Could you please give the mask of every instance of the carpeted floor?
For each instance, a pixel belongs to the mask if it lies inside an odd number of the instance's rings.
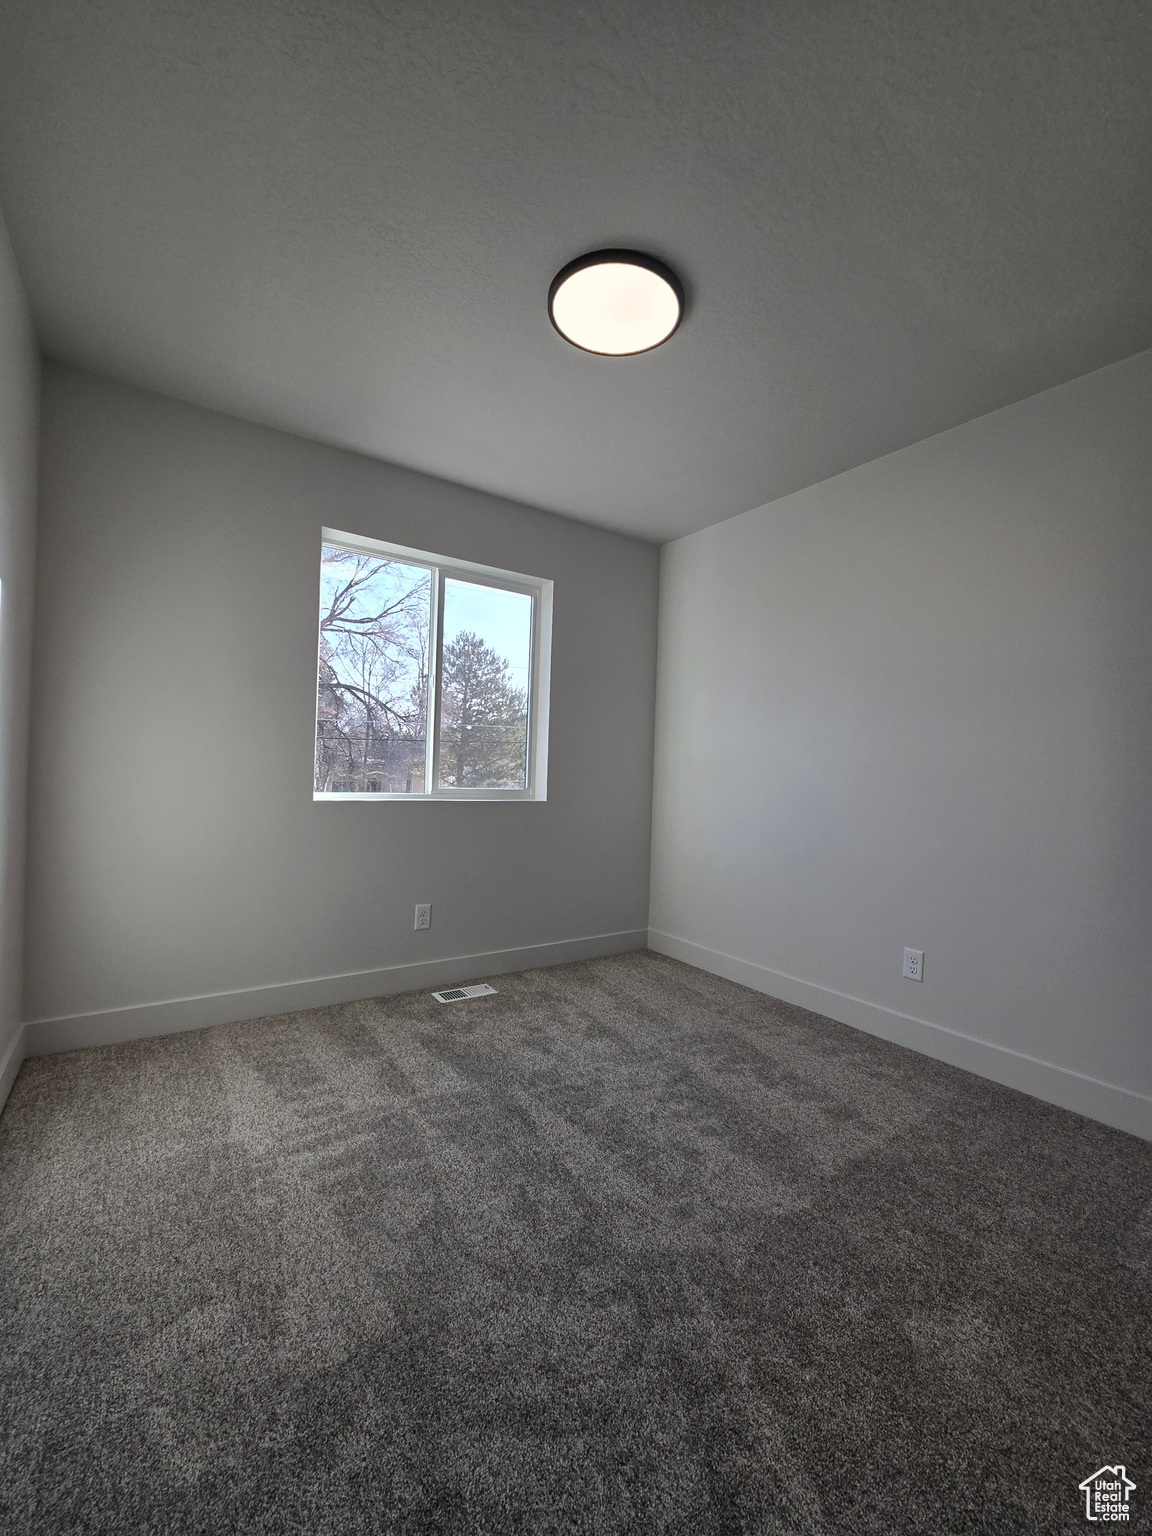
[[[4,1473],[0,1526],[17,1533],[693,1533],[1047,1533],[1088,1530],[1077,1484],[1104,1463],[1124,1463],[1137,1484],[1129,1529],[1143,1529],[1152,1504],[1149,1406],[1152,1254],[1152,1146],[651,953],[496,978],[499,996],[446,1006],[420,993],[26,1062],[0,1124]]]

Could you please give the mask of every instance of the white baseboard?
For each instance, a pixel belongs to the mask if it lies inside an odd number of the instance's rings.
[[[24,1029],[27,1056],[39,1055],[103,1045],[416,990],[441,988],[484,977],[647,948],[647,930],[639,929],[342,974],[27,1022]]]
[[[16,1077],[26,1055],[26,1028],[20,1025],[0,1060],[0,1111],[6,1102]]]
[[[989,1079],[1135,1135],[1152,1141],[1152,1098],[982,1040],[656,930],[649,930],[648,947],[678,960]]]

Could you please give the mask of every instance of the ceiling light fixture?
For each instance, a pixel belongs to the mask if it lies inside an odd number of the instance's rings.
[[[623,356],[649,351],[666,341],[679,326],[684,310],[684,291],[678,278],[667,266],[649,255],[629,250],[607,249],[590,253],[567,264],[554,278],[549,291],[548,310],[553,326],[571,344],[598,355]]]

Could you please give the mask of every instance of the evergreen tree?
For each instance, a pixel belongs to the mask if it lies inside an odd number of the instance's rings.
[[[515,688],[509,677],[509,663],[473,633],[463,632],[444,646],[442,675],[440,783],[460,787],[524,787],[526,768],[527,712],[525,691]]]

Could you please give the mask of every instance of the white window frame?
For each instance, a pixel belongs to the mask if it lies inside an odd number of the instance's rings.
[[[381,557],[428,569],[432,575],[429,639],[428,711],[424,790],[417,792],[386,791],[364,792],[313,791],[313,801],[327,803],[361,802],[500,801],[544,801],[547,797],[547,764],[553,581],[467,561],[444,558],[432,553],[323,527],[321,534],[322,546],[333,546],[355,553]],[[448,578],[529,595],[532,601],[528,702],[527,774],[525,788],[439,788],[444,583]],[[319,660],[319,614],[316,651]]]

